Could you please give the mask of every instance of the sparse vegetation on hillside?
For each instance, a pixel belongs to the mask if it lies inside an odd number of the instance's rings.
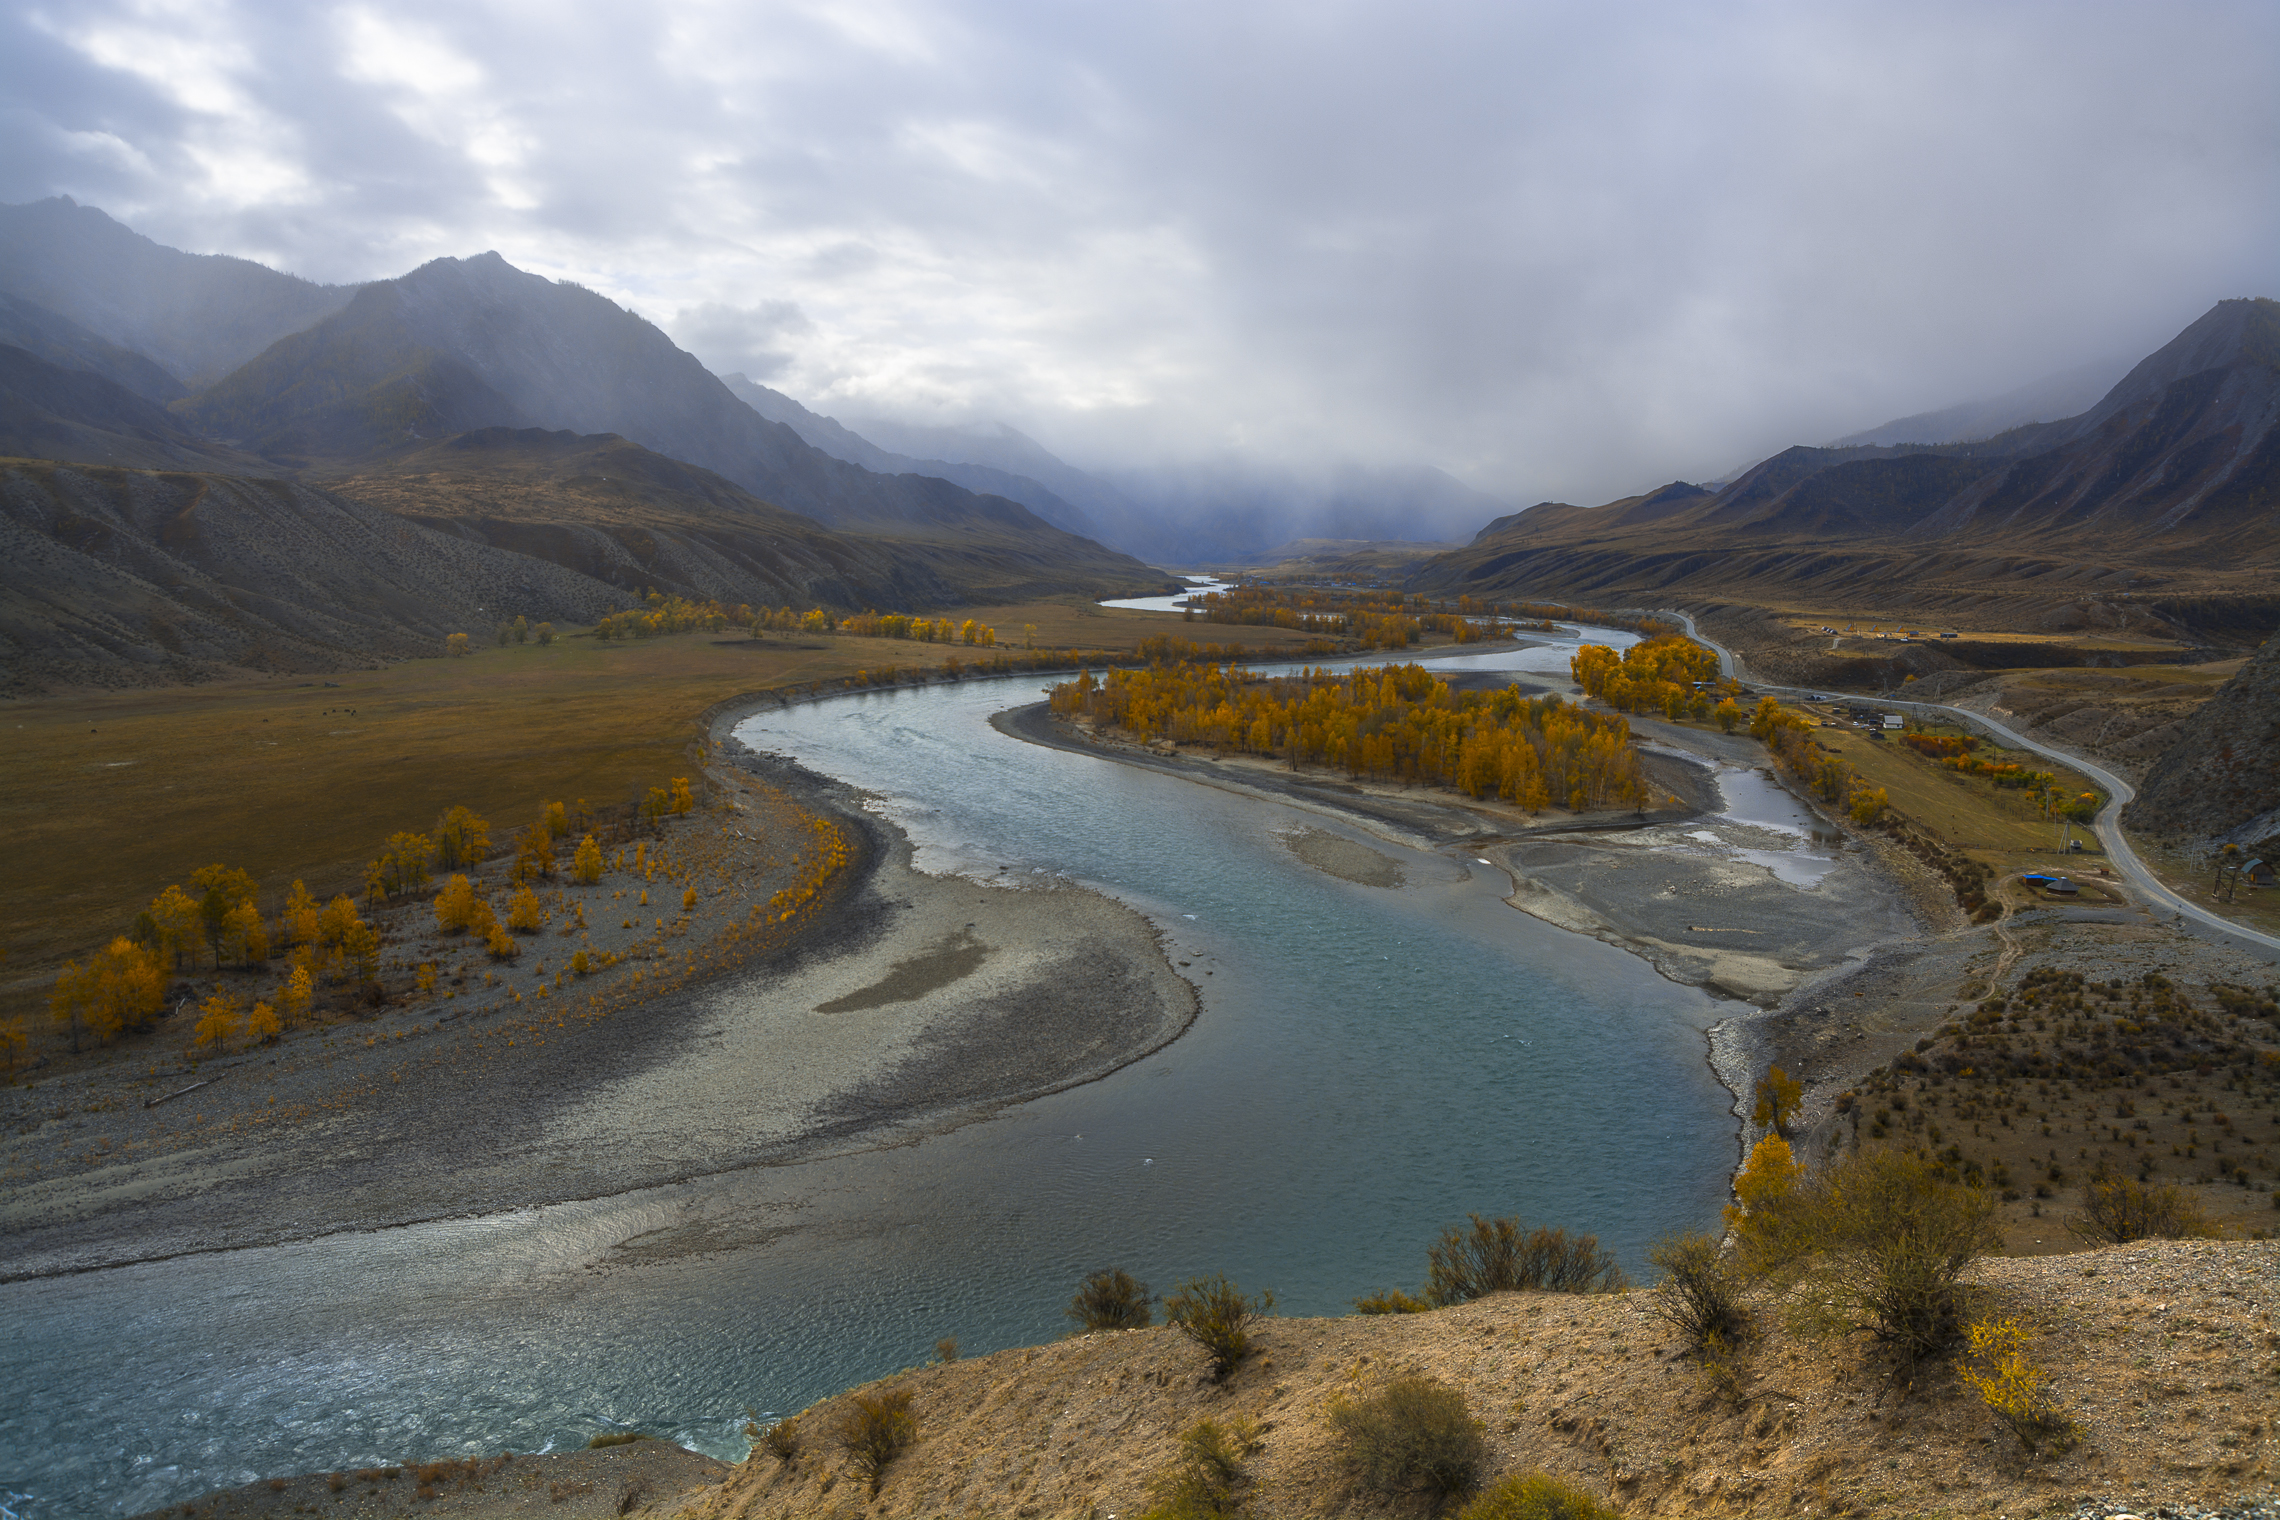
[[[1595,1234],[1570,1234],[1564,1227],[1527,1229],[1514,1216],[1491,1219],[1475,1214],[1467,1227],[1450,1226],[1429,1250],[1425,1298],[1437,1307],[1465,1302],[1493,1293],[1534,1290],[1562,1293],[1619,1292],[1627,1283],[1612,1253],[1602,1249]]]
[[[1225,1380],[1252,1354],[1255,1324],[1273,1313],[1276,1299],[1270,1290],[1251,1297],[1243,1294],[1232,1280],[1223,1275],[1190,1279],[1164,1300],[1165,1320],[1205,1351],[1213,1377]]]
[[[1328,1411],[1328,1421],[1344,1440],[1343,1461],[1360,1487],[1381,1495],[1394,1496],[1420,1492],[1435,1502],[1473,1489],[1486,1456],[1482,1422],[1474,1417],[1461,1393],[1431,1378],[1397,1377],[1367,1397],[1336,1401]]]
[[[1079,1286],[1064,1313],[1085,1332],[1146,1328],[1151,1322],[1151,1297],[1148,1286],[1120,1268],[1104,1268],[1089,1275]]]

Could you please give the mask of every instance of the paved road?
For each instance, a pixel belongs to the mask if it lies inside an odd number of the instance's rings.
[[[2080,771],[2107,792],[2109,800],[2092,825],[2111,863],[2147,902],[2186,916],[2239,946],[2280,953],[2280,936],[2268,935],[2213,914],[2171,891],[2138,859],[2123,834],[2118,820],[2122,809],[2135,797],[2134,789],[2122,778],[2074,753],[2026,737],[1980,713],[1949,705],[1884,698],[1858,698],[1846,695],[1844,702],[1904,711],[1940,713],[1982,731],[2007,746],[2027,749]],[[1680,620],[1690,636],[1718,654],[1722,675],[1747,682],[1757,691],[1796,696],[1813,696],[1813,691],[1752,681],[1731,651],[1702,635],[1691,616],[1671,609],[1653,609],[1657,614]]]

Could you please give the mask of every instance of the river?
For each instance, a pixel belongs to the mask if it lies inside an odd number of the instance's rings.
[[[1735,1152],[1735,1123],[1705,1061],[1703,1030],[1735,1006],[1660,979],[1641,960],[1513,911],[1504,876],[1469,859],[1373,841],[1409,878],[1399,891],[1353,885],[1301,865],[1282,838],[1301,825],[1361,833],[1294,808],[997,735],[987,716],[1039,695],[1036,677],[831,699],[747,720],[741,738],[867,788],[913,840],[922,870],[1064,876],[1114,894],[1156,918],[1205,996],[1195,1028],[1166,1049],[1111,1076],[914,1146],[738,1173],[619,1198],[164,1262],[0,1287],[0,1366],[16,1396],[0,1417],[0,1487],[36,1496],[26,1515],[124,1514],[258,1476],[468,1452],[559,1448],[608,1425],[637,1425],[720,1455],[741,1456],[746,1412],[773,1413],[926,1358],[945,1335],[971,1354],[1056,1336],[1069,1292],[1087,1270],[1118,1263],[1164,1290],[1191,1274],[1224,1271],[1296,1314],[1338,1314],[1357,1293],[1419,1283],[1434,1234],[1474,1210],[1598,1231],[1635,1272],[1657,1234],[1715,1222]],[[745,1222],[717,1251],[630,1261],[621,1246],[697,1208]],[[1450,663],[1563,674],[1571,640]],[[767,998],[758,982],[723,987],[726,998]]]

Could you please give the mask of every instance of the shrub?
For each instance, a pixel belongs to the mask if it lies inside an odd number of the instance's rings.
[[[1648,1300],[1651,1309],[1683,1337],[1689,1349],[1700,1349],[1714,1340],[1726,1345],[1747,1338],[1751,1315],[1742,1301],[1743,1283],[1717,1241],[1697,1231],[1668,1236],[1650,1249],[1647,1258],[1666,1275]]]
[[[1929,1160],[1888,1152],[1849,1156],[1827,1172],[1765,1202],[1746,1216],[1737,1237],[1745,1265],[1768,1275],[1811,1282],[1799,1301],[1809,1307],[1805,1327],[1841,1332],[1865,1327],[1896,1350],[1907,1365],[1956,1341],[1964,1322],[1959,1278],[1972,1261],[1992,1246],[1994,1201],[1985,1191],[1945,1180]]]
[[[592,1437],[588,1444],[589,1449],[601,1449],[632,1443],[649,1438],[645,1433],[636,1430],[602,1432]]]
[[[1344,1463],[1363,1487],[1385,1494],[1422,1491],[1438,1500],[1472,1488],[1486,1453],[1482,1423],[1472,1417],[1460,1392],[1424,1377],[1402,1377],[1364,1400],[1333,1404],[1329,1420],[1345,1441]]]
[[[1496,1292],[1530,1289],[1579,1293],[1621,1290],[1625,1280],[1612,1255],[1600,1249],[1596,1236],[1543,1228],[1524,1233],[1520,1220],[1511,1217],[1489,1220],[1475,1213],[1467,1230],[1452,1225],[1429,1251],[1427,1301],[1436,1307],[1465,1302]]]
[[[2083,1213],[2068,1221],[2067,1228],[2079,1237],[2094,1244],[2125,1243],[2145,1238],[2210,1238],[2217,1233],[2199,1203],[2175,1184],[2153,1184],[2125,1178],[2091,1179],[2083,1189]]]
[[[958,1361],[960,1352],[959,1343],[956,1337],[944,1337],[937,1341],[935,1347],[936,1358],[939,1363],[948,1364]]]
[[[1213,1377],[1224,1380],[1252,1352],[1250,1325],[1273,1312],[1274,1294],[1265,1291],[1253,1298],[1242,1294],[1236,1284],[1223,1275],[1189,1280],[1165,1300],[1166,1319],[1207,1352]]]
[[[1150,1486],[1155,1502],[1144,1512],[1140,1520],[1221,1520],[1241,1514],[1242,1492],[1248,1481],[1244,1460],[1261,1448],[1257,1426],[1236,1417],[1225,1423],[1204,1419],[1182,1434],[1180,1461]]]
[[[1146,1328],[1152,1323],[1151,1300],[1148,1284],[1136,1280],[1120,1268],[1105,1268],[1084,1278],[1064,1313],[1087,1333],[1101,1330]]]
[[[1366,1315],[1427,1312],[1435,1306],[1422,1299],[1414,1297],[1399,1289],[1390,1289],[1376,1294],[1356,1298],[1352,1302],[1356,1313]]]
[[[2012,1320],[1971,1324],[1968,1334],[1970,1362],[1959,1371],[1964,1381],[1978,1392],[1984,1404],[2019,1438],[2029,1455],[2045,1450],[2055,1456],[2071,1448],[2079,1437],[2076,1424],[2057,1407],[2040,1372],[2024,1355],[2026,1332]]]
[[[1456,1520],[1620,1520],[1619,1513],[1582,1490],[1543,1473],[1529,1473],[1506,1479],[1458,1512]]]
[[[761,1434],[760,1442],[782,1465],[789,1466],[797,1460],[803,1448],[803,1437],[797,1416],[776,1421]]]
[[[916,1440],[919,1422],[910,1409],[912,1394],[906,1387],[867,1395],[857,1394],[839,1427],[838,1440],[857,1473],[865,1479],[874,1498],[878,1494],[887,1466]]]

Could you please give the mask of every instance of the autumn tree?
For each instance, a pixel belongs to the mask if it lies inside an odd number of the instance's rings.
[[[517,837],[515,862],[511,872],[511,879],[519,884],[536,877],[550,877],[555,874],[556,864],[552,839],[543,820],[522,831]]]
[[[518,615],[511,625],[513,641],[517,644],[523,644],[528,642],[530,631],[530,625],[524,616]]]
[[[489,851],[488,823],[464,806],[453,806],[438,820],[434,835],[437,867],[443,870],[462,870],[480,863]]]
[[[336,896],[321,912],[319,917],[317,943],[337,947],[342,946],[350,930],[361,922],[355,901],[344,894]]]
[[[1730,696],[1719,701],[1712,712],[1712,717],[1724,733],[1731,734],[1740,726],[1744,718],[1743,710]]]
[[[543,927],[544,920],[542,907],[536,895],[528,885],[523,885],[512,896],[509,903],[508,927],[516,932],[535,933]]]
[[[452,658],[464,658],[471,652],[469,636],[463,632],[456,632],[447,636],[445,643],[445,653]]]
[[[1804,1175],[1802,1166],[1797,1163],[1788,1142],[1777,1134],[1768,1134],[1755,1145],[1735,1179],[1734,1190],[1739,1203],[1726,1207],[1725,1216],[1728,1227],[1742,1233],[1750,1227],[1744,1222],[1754,1213],[1762,1213],[1770,1203],[1785,1197],[1795,1190]]]
[[[236,1035],[239,1025],[239,997],[233,992],[219,989],[200,1006],[201,1016],[194,1030],[195,1044],[200,1047],[219,1045],[226,1048],[227,1042]]]
[[[281,919],[286,945],[303,946],[315,943],[319,934],[320,907],[302,881],[297,879],[292,884]]]
[[[544,803],[542,813],[542,822],[549,839],[559,839],[571,831],[566,803],[555,801]]]
[[[372,863],[368,876],[378,884],[380,897],[384,899],[417,889],[430,881],[429,862],[437,852],[429,836],[401,831],[391,835],[380,854]]]
[[[341,942],[343,960],[358,982],[367,984],[377,982],[379,971],[379,941],[377,931],[368,923],[358,920],[344,932]]]
[[[670,790],[670,811],[677,815],[685,815],[692,811],[695,804],[689,781],[684,776],[671,779]]]
[[[159,952],[119,936],[83,966],[69,961],[60,973],[50,999],[51,1015],[71,1030],[73,1050],[78,1051],[83,1031],[106,1045],[124,1026],[146,1026],[164,1004],[165,972]]]
[[[264,1044],[272,1042],[279,1038],[282,1031],[279,1015],[267,1002],[256,1001],[247,1016],[246,1033],[249,1039]]]
[[[475,910],[480,901],[469,878],[462,874],[454,874],[434,899],[434,911],[439,927],[448,932],[469,931],[474,928]]]
[[[250,966],[267,958],[269,951],[267,931],[259,911],[252,902],[240,902],[229,910],[223,921],[220,948],[223,957],[238,964]]]
[[[573,855],[572,872],[573,879],[582,884],[590,885],[598,881],[603,869],[602,853],[594,837],[588,834]]]
[[[1871,789],[1863,788],[1853,793],[1850,805],[1851,815],[1855,823],[1865,826],[1879,822],[1890,807],[1887,789],[1881,788]]]
[[[296,1023],[306,1016],[312,1005],[314,992],[313,979],[309,966],[305,963],[296,963],[292,968],[279,995],[278,1009],[283,1021],[289,1024]]]
[[[196,963],[196,949],[202,936],[203,918],[199,902],[176,885],[169,885],[150,905],[147,911],[156,932],[155,946],[160,954],[179,966],[186,958],[193,967]]]
[[[1775,1064],[1754,1086],[1753,1124],[1786,1138],[1789,1132],[1789,1123],[1797,1112],[1802,1100],[1802,1084]]]

